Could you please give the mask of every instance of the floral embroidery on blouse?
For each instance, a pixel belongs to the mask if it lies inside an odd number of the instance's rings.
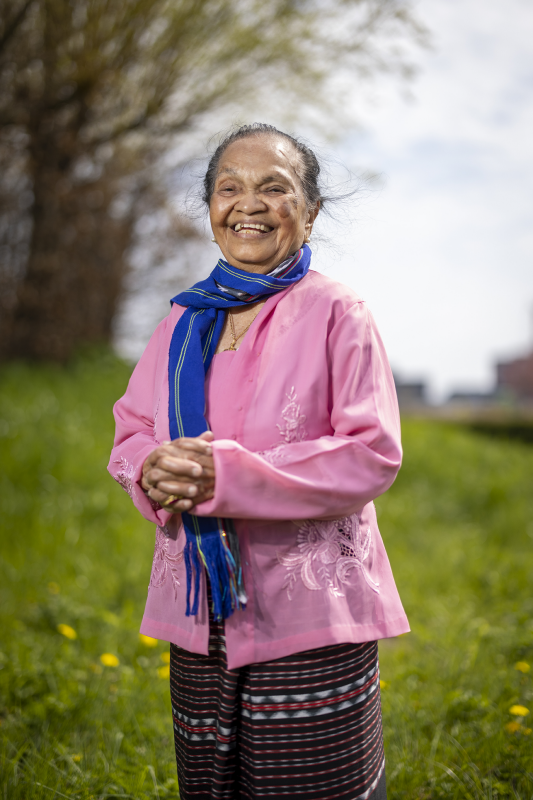
[[[172,555],[168,552],[171,540],[168,534],[168,530],[166,526],[157,526],[156,531],[156,537],[153,564],[149,587],[156,588],[161,588],[169,575],[172,579],[175,599],[177,599],[177,588],[181,585],[177,576],[178,566],[183,560],[183,552],[176,553]]]
[[[286,461],[286,445],[279,443],[281,444],[274,445],[271,449],[259,452],[258,454],[265,460],[269,463],[275,466],[282,464]]]
[[[121,465],[120,469],[117,472],[115,479],[129,495],[132,500],[134,499],[136,485],[132,480],[135,469],[134,465],[129,463],[123,456],[120,459],[113,462]],[[154,511],[160,510],[161,508],[160,504],[147,495],[146,497]]]
[[[307,438],[307,433],[303,426],[306,420],[306,415],[301,414],[301,406],[297,402],[297,395],[294,385],[286,396],[289,402],[283,409],[281,413],[283,424],[276,424],[284,441],[276,443],[270,449],[257,453],[263,458],[274,466],[282,464],[287,460],[286,444],[302,441]]]
[[[133,464],[131,464],[123,457],[112,462],[115,463],[120,464],[120,468],[116,474],[115,479],[133,500],[135,490],[133,482],[133,477],[135,469]]]
[[[159,411],[160,399],[159,397],[156,411],[154,416],[153,429],[153,439],[156,444],[159,445],[160,443],[156,435],[156,429]]]
[[[336,597],[343,597],[342,585],[349,585],[350,574],[353,569],[359,569],[368,586],[379,595],[379,583],[372,580],[364,564],[369,555],[372,539],[370,526],[363,532],[358,515],[354,514],[350,517],[330,521],[314,520],[305,521],[299,530],[297,537],[298,550],[292,552],[287,555],[278,554],[278,562],[289,570],[283,585],[289,599],[299,576],[305,587],[310,590],[326,589]]]
[[[277,425],[281,435],[287,444],[304,440],[308,436],[303,427],[306,420],[306,416],[300,413],[302,407],[297,402],[297,394],[294,385],[286,396],[289,402],[282,411],[281,415],[285,425]]]

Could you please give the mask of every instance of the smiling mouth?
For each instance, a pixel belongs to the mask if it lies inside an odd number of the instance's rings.
[[[232,226],[232,230],[236,233],[243,232],[250,232],[254,235],[260,235],[266,233],[270,233],[273,229],[273,228],[264,224],[254,223],[237,223],[236,225]]]

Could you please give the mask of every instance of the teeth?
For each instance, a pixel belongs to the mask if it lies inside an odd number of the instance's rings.
[[[269,227],[262,224],[244,223],[245,224],[238,223],[234,229],[236,233],[243,229],[255,229],[260,230],[268,233],[271,229]]]

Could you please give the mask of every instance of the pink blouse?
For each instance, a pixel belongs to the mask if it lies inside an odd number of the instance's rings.
[[[207,417],[215,438],[213,445],[216,476],[215,498],[196,507],[198,516],[233,517],[239,538],[248,605],[225,621],[229,669],[335,643],[369,641],[408,632],[409,628],[378,528],[373,500],[390,487],[401,464],[400,425],[395,389],[384,348],[366,304],[350,289],[312,270],[298,283],[268,299],[236,351],[216,354],[206,378]],[[170,515],[145,495],[139,485],[144,461],[158,443],[168,439],[168,352],[173,329],[184,309],[174,304],[168,317],[160,323],[132,375],[126,394],[115,404],[116,436],[108,470],[130,495],[142,515],[157,524],[153,566],[141,633],[174,643],[190,651],[207,654],[209,630],[205,580],[199,616],[185,617],[186,578],[183,557],[185,538],[179,515]]]

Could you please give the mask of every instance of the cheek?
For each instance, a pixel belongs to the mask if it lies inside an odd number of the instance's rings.
[[[295,236],[300,227],[305,227],[305,220],[300,219],[300,207],[298,202],[295,198],[294,200],[287,199],[279,204],[276,210],[280,221],[284,223],[285,232],[290,227]]]
[[[211,223],[217,225],[223,224],[227,215],[229,210],[228,206],[229,204],[222,201],[218,198],[213,198],[210,205],[210,209],[209,214]]]
[[[286,219],[292,215],[294,211],[294,207],[288,202],[283,202],[277,209],[279,217],[282,219]]]

